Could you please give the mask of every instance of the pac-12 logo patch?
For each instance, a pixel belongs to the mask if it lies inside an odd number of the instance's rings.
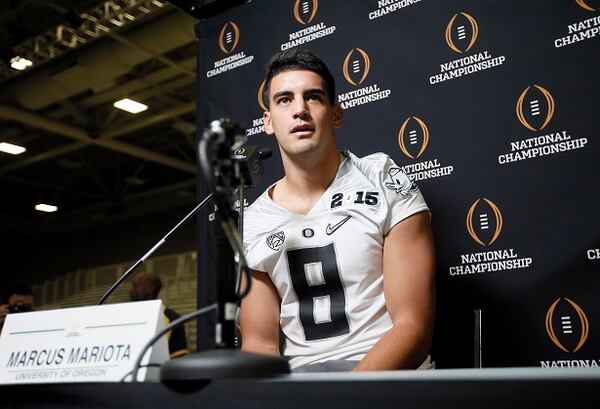
[[[385,183],[386,187],[392,190],[395,190],[397,194],[404,196],[412,196],[418,189],[414,182],[413,182],[401,168],[393,167],[389,169],[388,173],[392,181]]]
[[[283,244],[285,240],[285,235],[283,231],[279,231],[267,237],[266,242],[267,244],[272,250],[277,251],[280,249]]]

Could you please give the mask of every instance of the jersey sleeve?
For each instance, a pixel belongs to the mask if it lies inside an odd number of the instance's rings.
[[[267,271],[265,264],[265,255],[261,248],[259,238],[253,237],[244,240],[244,247],[246,260],[250,269],[265,272]]]
[[[267,247],[268,234],[266,232],[269,228],[269,220],[273,218],[263,200],[259,197],[252,205],[247,208],[244,218],[244,226],[243,237],[244,253],[249,268],[253,270],[264,272],[268,271],[267,265],[274,252]]]
[[[389,209],[383,225],[383,231],[385,235],[397,224],[408,217],[416,213],[423,211],[430,211],[421,192],[417,186],[404,171],[401,167],[397,166],[392,159],[387,156],[382,154],[382,168],[379,174],[380,178],[380,185],[388,204]]]
[[[429,210],[422,194],[417,186],[403,170],[387,155],[383,153],[375,153],[360,159],[351,154],[351,157],[369,179],[378,189],[382,194],[387,204],[387,211],[382,221],[381,230],[385,236],[397,223],[416,213]]]

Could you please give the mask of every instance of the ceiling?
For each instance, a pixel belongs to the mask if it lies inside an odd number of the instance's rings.
[[[184,207],[192,208],[195,201],[196,166],[195,162],[196,48],[194,29],[197,20],[164,1],[133,0],[108,2],[64,0],[0,0],[0,141],[24,146],[28,151],[16,156],[0,153],[0,232],[18,232],[24,234],[39,234],[72,232]],[[113,108],[113,102],[127,96],[148,105],[148,111],[135,115]],[[17,53],[34,60],[34,66],[22,72],[9,68],[8,61]],[[33,209],[38,202],[59,206],[56,213],[40,213]]]

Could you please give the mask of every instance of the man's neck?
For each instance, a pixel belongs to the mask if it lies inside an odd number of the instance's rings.
[[[278,204],[291,211],[301,214],[307,214],[327,189],[335,177],[339,168],[340,158],[337,149],[334,145],[333,149],[329,149],[325,155],[296,158],[284,157],[283,161],[285,176],[276,186],[272,194],[272,199]]]

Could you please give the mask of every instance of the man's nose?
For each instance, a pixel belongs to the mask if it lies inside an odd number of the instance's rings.
[[[294,102],[294,118],[303,118],[308,116],[308,111],[306,101],[302,98],[297,98]]]

